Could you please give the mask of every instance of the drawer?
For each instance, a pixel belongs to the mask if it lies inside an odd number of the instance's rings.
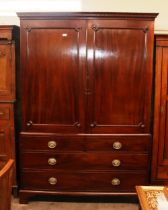
[[[10,119],[10,115],[11,105],[9,104],[10,105],[6,104],[0,104],[0,120],[9,120]]]
[[[21,150],[34,150],[38,151],[42,150],[43,151],[47,150],[54,151],[117,151],[115,152],[123,151],[144,152],[148,152],[150,148],[151,140],[151,136],[149,135],[141,135],[137,136],[133,135],[109,135],[111,136],[97,135],[92,136],[88,135],[60,135],[52,134],[36,135],[30,134],[26,133],[28,134],[21,134],[20,137],[21,140],[20,143]],[[51,147],[49,147],[49,143],[54,143],[55,146]]]
[[[98,135],[94,135],[92,136],[88,136],[87,139],[87,150],[94,151],[98,150],[113,151],[128,151],[141,152],[139,151],[146,152],[144,151],[148,152],[150,148],[151,144],[151,135],[114,135],[108,136]]]
[[[69,173],[62,171],[47,170],[35,171],[26,171],[26,170],[21,173],[21,189],[37,190],[41,190],[64,191],[89,191],[104,192],[123,191],[127,192],[131,191],[135,191],[135,185],[144,185],[148,184],[147,178],[147,174],[144,172],[119,172],[121,173],[113,172],[70,172]]]
[[[12,34],[10,29],[9,31],[9,29],[4,27],[3,29],[1,26],[0,31],[0,40],[11,40],[12,38]]]
[[[59,154],[51,153],[42,153],[24,152],[26,153],[21,153],[21,156],[20,160],[21,164],[21,168],[42,169],[55,169],[78,170],[128,170],[133,169],[144,170],[148,168],[148,155],[144,154],[119,154],[107,152],[91,152],[85,153],[87,152],[79,153],[63,153]]]
[[[66,136],[50,134],[44,135],[22,135],[21,133],[20,138],[20,151],[27,151],[31,150],[40,151],[80,151],[84,150],[85,146],[83,137],[77,136]]]

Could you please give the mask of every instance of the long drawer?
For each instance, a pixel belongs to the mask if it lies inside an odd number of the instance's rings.
[[[135,185],[146,185],[148,182],[148,177],[146,172],[123,172],[119,173],[115,172],[90,172],[92,173],[84,172],[69,172],[69,173],[62,171],[49,170],[31,171],[25,171],[27,170],[21,172],[21,185],[22,189],[39,190],[65,191],[94,191],[99,192],[127,191],[125,192],[131,191],[135,191]]]
[[[127,170],[138,169],[136,170],[146,169],[148,166],[148,155],[146,154],[121,154],[113,152],[114,153],[106,152],[93,152],[71,153],[56,153],[50,152],[52,153],[32,152],[23,152],[25,153],[21,153],[21,168],[44,169],[63,169],[70,170],[68,169],[79,170],[115,170],[113,169],[122,170]]]
[[[38,134],[28,134],[25,133],[20,135],[20,150],[23,151],[28,151],[33,150],[40,151],[125,151],[130,152],[128,151],[141,152],[148,152],[150,147],[150,143],[151,137],[150,135],[99,135],[92,135],[94,136],[88,135],[66,135],[46,134],[42,135]]]

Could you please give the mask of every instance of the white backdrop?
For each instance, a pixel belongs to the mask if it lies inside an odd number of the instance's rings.
[[[19,25],[19,20],[17,16],[16,17],[16,12],[32,12],[45,11],[43,12],[51,11],[55,12],[56,11],[93,11],[124,12],[155,12],[160,13],[156,20],[155,25],[155,33],[168,33],[168,0],[47,0],[8,0],[0,0],[0,24],[14,24]]]

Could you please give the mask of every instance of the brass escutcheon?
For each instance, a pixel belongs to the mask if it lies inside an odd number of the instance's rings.
[[[48,160],[48,164],[51,165],[55,165],[57,162],[58,161],[54,158],[49,158]]]
[[[115,160],[112,160],[112,165],[115,167],[117,167],[121,165],[121,161],[117,159],[113,159]]]
[[[53,148],[55,148],[57,144],[56,141],[49,141],[48,143],[48,147],[52,149]]]
[[[118,150],[122,148],[122,144],[118,141],[117,141],[113,143],[113,149],[114,149]]]
[[[111,182],[111,184],[115,186],[120,185],[120,180],[117,178],[113,178]]]
[[[54,185],[57,183],[57,179],[54,177],[50,177],[48,180],[49,184]]]

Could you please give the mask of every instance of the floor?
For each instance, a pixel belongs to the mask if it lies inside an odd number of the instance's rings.
[[[101,202],[70,202],[56,201],[52,202],[40,201],[32,201],[27,204],[19,204],[19,200],[15,198],[14,200],[12,197],[12,203],[11,210],[138,210],[138,205],[134,203],[119,203]]]

